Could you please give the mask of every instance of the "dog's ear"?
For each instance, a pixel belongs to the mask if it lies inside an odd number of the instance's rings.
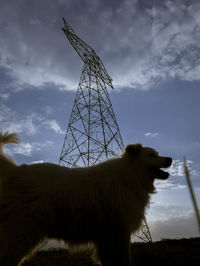
[[[139,154],[139,153],[142,149],[142,145],[139,143],[135,144],[131,144],[127,146],[126,145],[125,152],[131,155],[135,155]]]

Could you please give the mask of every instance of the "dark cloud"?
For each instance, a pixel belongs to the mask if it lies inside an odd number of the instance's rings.
[[[185,1],[163,1],[161,5],[159,1],[136,1],[131,0],[117,1],[83,0],[56,1],[51,0],[47,3],[43,1],[20,1],[2,0],[0,14],[0,65],[17,83],[17,90],[30,86],[39,87],[51,83],[61,88],[70,90],[75,88],[81,72],[82,62],[68,42],[61,30],[62,22],[61,17],[64,16],[83,40],[90,44],[101,57],[113,79],[115,85],[119,87],[148,88],[161,81],[177,77],[184,80],[199,80],[200,63],[198,59],[200,54],[199,36],[200,8],[200,3],[193,1],[189,3]]]

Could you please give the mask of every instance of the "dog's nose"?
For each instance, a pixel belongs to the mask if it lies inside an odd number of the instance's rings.
[[[167,164],[170,166],[172,163],[172,158],[171,157],[167,157]]]

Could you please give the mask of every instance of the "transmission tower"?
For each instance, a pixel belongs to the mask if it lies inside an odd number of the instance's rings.
[[[84,64],[78,88],[72,110],[60,158],[60,163],[71,167],[92,165],[109,157],[117,156],[123,149],[123,143],[108,93],[107,87],[113,88],[112,81],[100,59],[92,48],[78,37],[66,21],[64,19],[64,26],[63,30],[68,39],[83,61]]]
[[[108,158],[119,155],[123,151],[124,146],[120,132],[113,110],[111,102],[109,97],[107,88],[113,88],[111,77],[108,74],[100,58],[91,47],[79,38],[71,27],[63,17],[64,25],[62,29],[73,47],[82,59],[84,63],[81,76],[67,129],[59,161],[59,164],[70,167],[85,166],[93,165]],[[139,235],[145,239],[151,239],[147,224],[145,219],[143,228],[141,229],[145,231]]]

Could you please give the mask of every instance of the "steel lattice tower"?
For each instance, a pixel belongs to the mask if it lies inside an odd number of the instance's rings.
[[[100,59],[92,48],[78,37],[66,21],[64,19],[64,26],[63,30],[68,39],[83,61],[84,64],[79,84],[74,103],[63,146],[60,158],[60,163],[71,167],[92,165],[107,158],[120,154],[123,149],[123,143],[117,122],[115,117],[110,99],[108,94],[107,87],[113,88],[112,81]]]
[[[80,80],[67,129],[64,142],[59,160],[59,164],[70,167],[85,166],[93,165],[98,162],[120,154],[123,150],[124,146],[118,125],[114,113],[111,102],[109,97],[107,88],[113,88],[111,77],[108,74],[101,60],[92,48],[77,36],[74,31],[63,17],[64,25],[62,29],[73,47],[82,59],[84,63]],[[144,224],[138,237],[145,241],[151,241],[151,236],[145,218]]]

